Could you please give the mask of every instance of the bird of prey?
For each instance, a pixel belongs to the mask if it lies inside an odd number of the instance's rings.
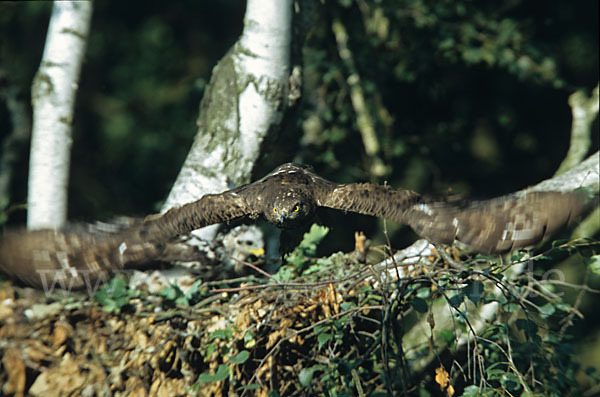
[[[423,237],[437,244],[449,244],[459,241],[482,253],[499,254],[515,249],[532,246],[569,224],[589,207],[588,200],[580,193],[532,192],[521,195],[510,195],[485,201],[452,201],[431,199],[413,191],[399,190],[367,183],[338,184],[317,176],[311,167],[287,162],[264,177],[252,183],[218,194],[206,194],[197,201],[170,210],[164,214],[150,216],[143,222],[113,234],[99,234],[66,232],[45,230],[6,234],[0,241],[0,271],[36,286],[44,286],[52,280],[69,280],[73,287],[81,287],[99,277],[133,265],[151,262],[160,257],[171,240],[199,228],[240,218],[257,219],[260,215],[270,223],[284,230],[304,227],[312,223],[316,210],[322,207],[380,217],[407,224]]]

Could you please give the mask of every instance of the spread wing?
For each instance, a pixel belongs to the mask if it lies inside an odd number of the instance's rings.
[[[149,216],[141,226],[131,232],[138,235],[144,241],[165,241],[175,237],[209,225],[220,223],[247,216],[255,218],[260,213],[250,206],[243,195],[238,193],[240,189],[236,189],[218,194],[208,194],[194,202],[186,204],[180,207],[171,209],[163,215],[157,215]]]
[[[585,196],[579,193],[533,192],[522,195],[511,195],[485,201],[473,202],[437,202],[411,191],[390,189],[372,184],[348,184],[330,187],[326,186],[316,189],[316,195],[319,205],[331,208],[391,219],[411,226],[419,235],[436,243],[451,244],[456,240],[466,244],[476,251],[484,253],[503,253],[511,250],[535,245],[569,224],[588,208]]]
[[[6,233],[0,241],[0,272],[22,281],[30,285],[45,289],[49,288],[60,287],[66,290],[73,288],[94,287],[97,280],[108,280],[109,275],[122,267],[119,256],[118,245],[122,240],[115,241],[113,236],[98,234],[87,231],[83,233],[74,231],[66,232],[50,230],[40,230],[32,231],[21,230]]]
[[[421,195],[415,192],[406,190],[394,190],[386,187],[365,183],[358,184],[332,185],[321,184],[315,186],[315,198],[318,205],[330,208],[390,219],[403,223],[407,223],[407,212],[416,204],[423,200]]]
[[[476,251],[484,253],[503,253],[516,249],[533,246],[570,224],[590,206],[584,195],[574,192],[567,193],[553,192],[531,192],[523,195],[510,195],[486,201],[460,203],[421,203],[413,206],[406,214],[408,224],[420,235],[438,243],[451,244],[456,240],[466,244]]]
[[[111,274],[132,264],[142,264],[159,259],[168,241],[177,236],[205,226],[255,214],[242,196],[231,190],[221,194],[207,195],[194,202],[169,211],[163,215],[150,216],[143,222],[137,221],[125,226],[116,225],[109,230],[92,227],[80,228],[63,231],[46,230],[30,231],[25,230],[6,233],[0,240],[0,271],[31,285],[43,288],[49,287],[55,283],[67,288],[97,287],[98,281],[107,280]]]

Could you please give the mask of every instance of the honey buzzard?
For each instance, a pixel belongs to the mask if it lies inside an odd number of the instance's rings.
[[[509,195],[486,201],[447,201],[431,199],[412,191],[398,190],[367,183],[338,184],[317,176],[311,167],[287,162],[264,177],[252,183],[218,194],[208,194],[196,201],[170,210],[164,214],[150,216],[142,223],[113,234],[99,234],[43,230],[27,232],[7,233],[0,241],[0,271],[36,286],[62,277],[78,287],[114,271],[155,260],[160,257],[168,242],[179,236],[209,225],[246,217],[255,219],[261,216],[274,225],[285,230],[310,225],[318,208],[323,207],[384,218],[407,224],[421,236],[437,244],[449,244],[459,241],[482,253],[497,254],[534,245],[569,224],[589,207],[588,200],[580,193],[535,192],[519,195]]]

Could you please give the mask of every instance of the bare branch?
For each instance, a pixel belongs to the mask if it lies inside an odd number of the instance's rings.
[[[598,115],[599,109],[599,95],[600,83],[594,89],[590,98],[586,97],[585,93],[578,91],[572,94],[569,98],[569,105],[571,106],[572,116],[571,141],[568,153],[556,173],[556,175],[561,174],[581,162],[589,150],[591,143],[592,124]]]

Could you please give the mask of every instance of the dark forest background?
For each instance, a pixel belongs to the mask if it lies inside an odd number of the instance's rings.
[[[552,176],[568,150],[571,115],[567,97],[577,89],[589,93],[598,82],[598,1],[442,1],[402,0],[360,1],[327,1],[318,10],[304,48],[303,98],[299,109],[267,150],[255,170],[257,178],[283,162],[296,161],[313,165],[319,174],[338,182],[369,181],[433,194],[458,193],[484,198],[512,192]],[[75,112],[69,203],[70,220],[95,220],[121,214],[142,215],[157,211],[174,181],[195,135],[199,104],[213,67],[241,34],[245,2],[230,0],[163,2],[96,2]],[[23,101],[29,105],[30,87],[42,54],[52,2],[0,2],[0,66],[5,84],[18,88]],[[350,97],[348,77],[353,71],[341,58],[332,26],[335,20],[348,31],[348,43],[381,148],[376,155],[366,155]],[[326,252],[353,249],[353,231],[362,230],[376,242],[385,242],[381,221],[352,215],[333,217],[334,229],[326,241]],[[26,201],[28,147],[23,145],[9,200],[12,206]],[[582,307],[589,313],[575,333],[591,346],[597,295]],[[416,237],[404,227],[387,224],[393,247],[402,248]],[[5,104],[0,103],[0,143],[11,131],[10,118]],[[581,355],[588,362],[600,356],[600,344]],[[24,223],[25,211],[12,211],[9,224]],[[386,166],[380,175],[369,172],[379,160]],[[577,282],[580,269],[563,268]],[[591,152],[598,150],[598,133],[594,134]],[[600,280],[592,280],[592,287],[600,288]]]

